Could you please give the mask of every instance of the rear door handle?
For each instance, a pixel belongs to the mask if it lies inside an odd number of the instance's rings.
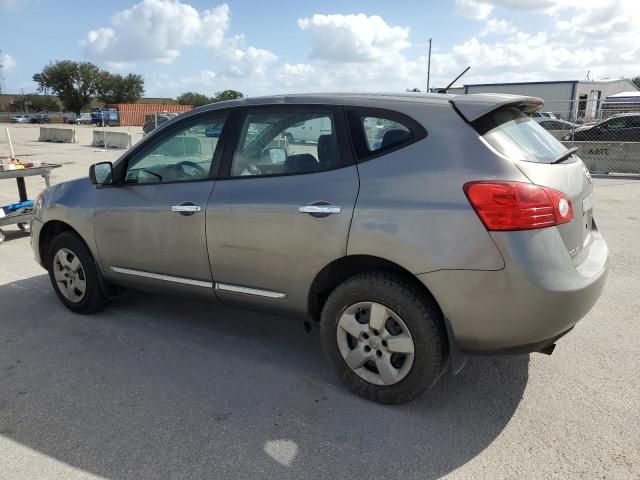
[[[171,211],[179,213],[183,215],[191,215],[201,211],[201,207],[190,202],[185,202],[179,205],[175,205],[171,206]]]
[[[341,213],[341,207],[333,205],[308,205],[304,206],[300,206],[297,210],[301,213],[315,214],[326,215],[337,214]]]

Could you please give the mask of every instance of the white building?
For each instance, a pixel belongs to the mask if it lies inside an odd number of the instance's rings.
[[[619,93],[639,90],[629,79],[619,79],[617,80],[585,81],[576,80],[510,83],[476,84],[465,84],[462,92],[456,87],[449,89],[448,93],[501,93],[527,95],[542,98],[545,102],[544,111],[553,112],[560,118],[571,120],[580,119],[596,119],[601,118],[601,110],[602,104],[606,98]]]

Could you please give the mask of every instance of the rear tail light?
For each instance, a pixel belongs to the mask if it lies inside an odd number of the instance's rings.
[[[573,219],[573,210],[571,201],[566,195],[559,191],[531,184],[516,182],[486,181],[466,183],[463,188],[466,195],[474,209],[488,230],[523,230],[543,228],[569,222]]]

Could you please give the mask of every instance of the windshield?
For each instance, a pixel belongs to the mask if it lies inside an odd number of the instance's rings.
[[[568,149],[535,121],[518,109],[513,107],[504,107],[484,116],[476,122],[475,127],[487,142],[500,153],[511,159],[516,160],[539,163],[551,163]]]

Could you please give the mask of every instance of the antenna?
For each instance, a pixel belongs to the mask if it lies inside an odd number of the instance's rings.
[[[448,89],[459,79],[472,67],[470,66],[469,66],[459,74],[448,86],[443,89],[438,89],[436,93],[442,93],[446,94]]]

